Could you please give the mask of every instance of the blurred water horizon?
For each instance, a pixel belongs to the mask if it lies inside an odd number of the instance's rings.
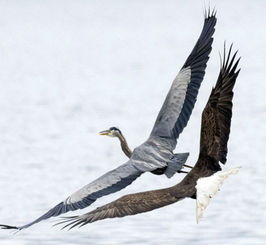
[[[136,1],[111,0],[87,1],[2,1],[0,3],[0,50],[2,61],[0,65],[0,136],[0,188],[1,192],[0,223],[14,225],[22,225],[38,217],[74,191],[127,160],[121,151],[117,140],[96,135],[100,131],[115,125],[122,130],[132,149],[147,139],[172,81],[182,66],[197,40],[203,24],[205,3],[201,1]],[[208,244],[264,245],[266,240],[266,198],[264,194],[266,169],[263,155],[266,136],[266,111],[264,91],[266,87],[264,79],[265,65],[264,49],[266,38],[264,23],[266,3],[262,1],[224,1],[212,0],[210,6],[215,6],[218,18],[212,51],[206,72],[191,119],[178,141],[176,152],[191,152],[187,164],[195,165],[198,155],[201,114],[211,90],[216,81],[220,67],[219,56],[225,40],[228,45],[232,42],[242,58],[240,63],[241,71],[235,90],[231,135],[229,141],[228,161],[225,168],[242,166],[239,174],[226,180],[221,192],[215,197],[207,209],[201,222],[196,224],[194,200],[186,199],[173,205],[135,216],[97,222],[71,231],[60,231],[58,227],[51,228],[56,219],[40,223],[15,235],[5,230],[0,230],[0,243],[5,245],[66,244],[152,244]],[[87,209],[74,212],[81,214],[126,194],[171,186],[180,181],[185,175],[176,175],[171,179],[146,173],[124,190],[101,199]]]

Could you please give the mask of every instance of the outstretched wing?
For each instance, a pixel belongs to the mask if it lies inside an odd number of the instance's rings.
[[[178,201],[185,197],[184,191],[180,190],[180,195],[174,196],[172,192],[172,188],[143,192],[124,196],[108,204],[98,208],[86,214],[80,216],[76,216],[65,218],[65,220],[56,224],[65,224],[64,228],[69,227],[70,229],[76,226],[83,226],[89,223],[109,218],[122,217],[141,213],[146,212],[166,206]]]
[[[200,36],[195,46],[186,61],[183,67],[178,74],[173,83],[161,109],[158,115],[154,126],[151,133],[151,136],[157,136],[170,139],[170,140],[175,142],[174,147],[177,139],[189,120],[192,110],[196,101],[197,94],[205,73],[206,66],[212,47],[211,48],[213,40],[212,36],[215,30],[216,19],[214,10],[213,12],[206,15],[203,28]]]
[[[134,166],[130,160],[128,162],[111,171],[108,172],[102,176],[91,183],[85,186],[70,196],[64,201],[60,203],[40,217],[32,222],[28,224],[22,226],[18,226],[0,225],[4,229],[16,229],[21,230],[33,225],[41,221],[67,212],[85,208],[92,204],[97,199],[101,197],[118,191],[122,189],[131,184],[134,180],[140,176],[143,172],[139,170]]]
[[[202,114],[201,138],[200,143],[200,152],[202,157],[207,156],[212,158],[217,162],[221,161],[224,165],[226,163],[227,149],[227,143],[229,138],[232,114],[232,110],[233,88],[235,84],[237,76],[238,76],[240,69],[236,71],[240,58],[235,62],[235,59],[237,52],[235,52],[231,59],[232,44],[226,59],[226,51],[224,47],[224,54],[223,61],[221,65],[220,71],[216,85],[212,90],[212,91],[206,106]]]

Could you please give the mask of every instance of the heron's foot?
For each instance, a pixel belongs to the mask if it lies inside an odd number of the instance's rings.
[[[185,164],[182,166],[192,169],[193,167]]]

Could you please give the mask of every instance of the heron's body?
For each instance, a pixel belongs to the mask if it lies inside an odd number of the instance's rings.
[[[163,138],[155,137],[150,137],[148,140],[138,147],[135,148],[130,159],[135,163],[133,164],[139,168],[139,169],[143,171],[147,171],[147,169],[150,169],[150,166],[155,166],[154,170],[158,168],[163,168],[165,167],[165,163],[169,163],[174,156],[173,151],[172,153],[173,146],[169,144],[168,140],[164,140]]]
[[[129,147],[126,139],[122,133],[121,130],[115,127],[111,127],[110,129],[102,131],[98,134],[103,135],[107,135],[111,137],[116,137],[118,138],[120,142],[121,148],[125,155],[130,159],[133,153]],[[161,167],[163,168],[158,168],[149,172],[153,173],[151,174],[159,175],[163,175],[165,172],[167,168],[168,167]],[[178,171],[183,172],[185,171],[178,170]],[[175,159],[171,159],[172,162]],[[182,167],[183,166],[180,166],[180,170]]]
[[[188,172],[180,170],[184,167],[193,168],[185,164],[186,159],[190,153],[183,153],[175,154],[171,152],[172,146],[170,146],[169,150],[167,155],[167,149],[169,144],[169,140],[165,140],[162,138],[156,137],[154,138],[150,137],[147,141],[137,148],[132,152],[127,143],[126,139],[122,133],[121,130],[116,127],[111,127],[110,129],[102,131],[98,134],[102,135],[106,135],[112,137],[117,137],[120,142],[121,148],[125,155],[134,160],[135,157],[135,162],[139,162],[141,165],[147,163],[147,162],[152,163],[157,158],[158,163],[166,162],[167,166],[162,167],[158,167],[157,169],[150,171],[152,174],[159,175],[167,174],[170,170],[169,166],[174,166],[177,172],[184,173]],[[144,159],[139,158],[143,154]],[[149,158],[148,160],[147,155]],[[175,144],[175,142],[172,143]]]

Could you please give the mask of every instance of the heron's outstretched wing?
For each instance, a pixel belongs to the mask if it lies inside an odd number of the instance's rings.
[[[143,172],[137,169],[130,160],[128,162],[111,171],[108,172],[102,176],[91,183],[85,186],[70,196],[64,201],[60,203],[40,217],[32,222],[22,226],[18,226],[0,225],[4,229],[16,229],[21,230],[33,225],[43,220],[65,213],[69,211],[73,211],[78,209],[82,209],[89,206],[99,198],[108,194],[116,192],[122,189],[131,184],[134,180],[140,176]]]
[[[86,214],[79,216],[75,216],[67,218],[63,221],[58,223],[59,224],[67,223],[63,228],[67,227],[72,228],[76,226],[81,226],[100,220],[111,218],[128,216],[150,211],[156,209],[169,205],[182,199],[186,196],[185,192],[181,188],[179,195],[175,196],[172,192],[172,188],[165,188],[167,189],[156,190],[127,195],[120,198],[108,204],[98,208]]]
[[[233,88],[240,70],[236,70],[239,62],[240,58],[235,62],[235,59],[237,52],[231,58],[232,44],[231,46],[226,59],[226,52],[224,49],[224,54],[223,61],[221,65],[220,71],[216,85],[212,90],[211,94],[208,101],[202,114],[201,138],[200,143],[200,156],[204,157],[207,156],[213,159],[218,162],[225,164],[226,160],[227,150],[227,143],[229,138],[232,114],[232,110]]]
[[[215,30],[216,19],[214,10],[211,14],[209,11],[206,15],[203,28],[200,36],[195,46],[186,61],[183,67],[178,74],[173,83],[161,109],[158,115],[154,126],[151,133],[151,136],[157,136],[170,139],[176,143],[176,140],[187,124],[189,119],[197,97],[198,91],[204,76],[206,66],[212,47],[213,38],[212,37]]]
[[[232,114],[232,102],[233,94],[232,90],[240,70],[236,71],[239,59],[235,62],[236,52],[231,59],[231,46],[227,58],[225,50],[223,61],[218,79],[215,87],[212,91],[210,97],[202,115],[201,144],[201,152],[197,163],[194,167],[179,184],[169,188],[128,195],[120,198],[115,201],[98,208],[84,215],[66,218],[66,220],[59,223],[71,228],[78,226],[82,226],[100,220],[109,218],[122,217],[150,211],[176,202],[187,197],[195,197],[196,189],[195,187],[199,178],[209,176],[221,169],[218,162],[226,159],[226,147],[230,130],[230,125]],[[212,165],[216,163],[217,167]]]

